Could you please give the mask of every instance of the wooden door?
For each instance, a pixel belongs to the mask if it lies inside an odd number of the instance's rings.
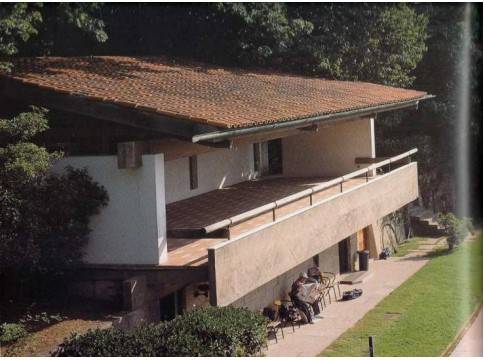
[[[359,230],[357,233],[357,247],[359,251],[368,250],[368,233],[367,228],[366,228]]]

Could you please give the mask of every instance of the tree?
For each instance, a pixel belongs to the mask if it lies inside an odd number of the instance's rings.
[[[19,53],[26,55],[47,55],[54,51],[59,53],[61,48],[66,52],[74,49],[79,45],[75,40],[80,40],[79,33],[89,37],[93,37],[98,42],[104,42],[108,39],[104,29],[104,22],[96,16],[101,5],[94,3],[63,3],[53,4],[31,3],[7,3],[0,6],[0,56],[2,60],[0,64],[0,69],[9,69],[11,65],[7,59]],[[31,38],[37,38],[35,43],[30,42]],[[77,35],[77,39],[72,39]]]
[[[85,170],[68,169],[62,174],[53,174],[50,167],[62,154],[52,153],[34,143],[35,136],[48,128],[46,110],[32,107],[31,111],[21,113],[8,119],[0,119],[0,271],[3,286],[7,278],[11,283],[15,279],[57,274],[81,261],[83,247],[86,243],[89,232],[89,218],[108,202],[106,191],[91,179]],[[76,45],[72,40],[77,36],[87,36],[100,43],[107,39],[103,22],[95,15],[99,9],[99,4],[69,3],[56,4],[26,3],[11,3],[0,6],[0,68],[7,71],[11,68],[10,57],[20,55],[45,55],[65,47],[70,41],[71,48]]]
[[[0,135],[5,144],[0,150],[0,274],[6,272],[17,274],[53,273],[69,268],[81,262],[83,246],[87,243],[89,231],[89,218],[107,204],[108,199],[106,191],[91,179],[85,170],[75,170],[69,167],[64,174],[55,174],[50,171],[53,162],[62,155],[58,153],[49,153],[46,149],[31,142],[33,137],[48,128],[45,110],[34,108],[29,112],[22,113],[10,119],[0,119]]]
[[[344,80],[370,81],[397,86],[409,86],[413,80],[411,73],[421,59],[426,49],[425,41],[427,20],[425,16],[417,13],[405,4],[386,6],[371,4],[338,4],[294,5],[286,6],[279,4],[224,4],[222,9],[228,7],[232,16],[238,16],[243,24],[237,35],[241,58],[244,62],[275,66],[297,72]]]
[[[472,22],[473,34],[471,53],[471,68],[464,66],[461,54],[461,46],[464,34],[463,30],[465,21],[464,12],[465,4],[427,4],[416,6],[416,11],[429,17],[427,46],[428,50],[414,72],[416,79],[413,86],[437,96],[434,100],[421,103],[418,112],[389,114],[382,117],[377,128],[377,134],[380,153],[391,154],[406,148],[418,146],[419,180],[424,205],[438,212],[455,211],[455,182],[458,177],[459,167],[455,162],[456,149],[457,123],[459,104],[458,82],[463,72],[472,71],[470,87],[472,96],[470,100],[472,111],[469,121],[471,129],[470,138],[462,140],[470,143],[470,148],[475,150],[470,153],[470,162],[479,164],[482,159],[482,50],[482,8],[474,7]],[[482,188],[482,173],[478,172],[481,167],[471,167],[471,192],[477,200]],[[482,217],[480,202],[474,199],[474,216],[478,218]]]

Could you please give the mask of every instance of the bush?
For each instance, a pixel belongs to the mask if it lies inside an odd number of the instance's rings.
[[[25,337],[28,333],[26,329],[23,325],[15,323],[3,323],[0,327],[0,343],[5,344],[13,342]]]
[[[447,241],[449,249],[450,250],[459,245],[472,230],[473,228],[471,219],[465,218],[460,219],[452,213],[444,214],[440,213],[437,220],[440,226],[442,226],[447,237]]]
[[[57,356],[253,356],[259,353],[266,342],[266,318],[247,309],[228,307],[222,308],[210,307],[209,308],[199,309],[178,317],[171,321],[157,324],[145,324],[129,330],[109,329],[90,331],[83,336],[74,335],[64,341],[52,355]]]
[[[52,152],[31,142],[34,136],[48,128],[46,112],[41,109],[34,108],[29,112],[22,113],[10,119],[0,119],[0,275],[6,278],[32,279],[35,284],[34,275],[60,273],[78,264],[81,260],[90,230],[89,221],[92,216],[98,213],[108,202],[108,196],[105,189],[91,178],[86,170],[67,168],[61,175],[51,172],[53,162],[59,158],[61,154]]]

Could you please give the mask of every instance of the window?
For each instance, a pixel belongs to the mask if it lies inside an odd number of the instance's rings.
[[[197,161],[197,157],[196,155],[194,156],[190,156],[189,159],[189,168],[190,186],[190,190],[193,190],[198,188],[198,176]]]
[[[283,170],[282,159],[282,139],[278,138],[280,139],[276,139],[268,141],[268,171],[269,175],[282,174]]]
[[[264,142],[258,143],[253,143],[254,163],[254,171],[260,176],[282,174],[282,141],[280,138]]]

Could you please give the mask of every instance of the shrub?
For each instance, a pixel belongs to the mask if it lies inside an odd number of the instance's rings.
[[[13,342],[25,337],[28,333],[26,329],[23,325],[15,323],[3,323],[0,327],[0,343],[5,344]]]
[[[252,356],[258,354],[266,342],[266,319],[260,315],[252,312],[247,309],[228,307],[223,308],[209,307],[211,308],[198,309],[178,317],[171,321],[157,324],[145,324],[129,330],[109,329],[90,331],[83,336],[73,335],[64,341],[52,355],[57,356]]]
[[[107,206],[108,196],[105,189],[91,178],[85,169],[79,170],[68,168],[61,174],[51,173],[52,163],[62,155],[32,143],[34,136],[48,128],[46,113],[43,109],[34,108],[29,112],[22,113],[10,119],[0,119],[0,274],[7,278],[32,279],[35,284],[34,275],[60,273],[80,262],[90,232],[89,223],[91,216],[97,214],[103,206]]]
[[[460,219],[452,213],[448,213],[444,214],[440,213],[437,220],[440,226],[443,227],[445,233],[447,237],[447,241],[449,249],[450,250],[459,245],[472,230],[472,221],[468,218],[464,218]]]

